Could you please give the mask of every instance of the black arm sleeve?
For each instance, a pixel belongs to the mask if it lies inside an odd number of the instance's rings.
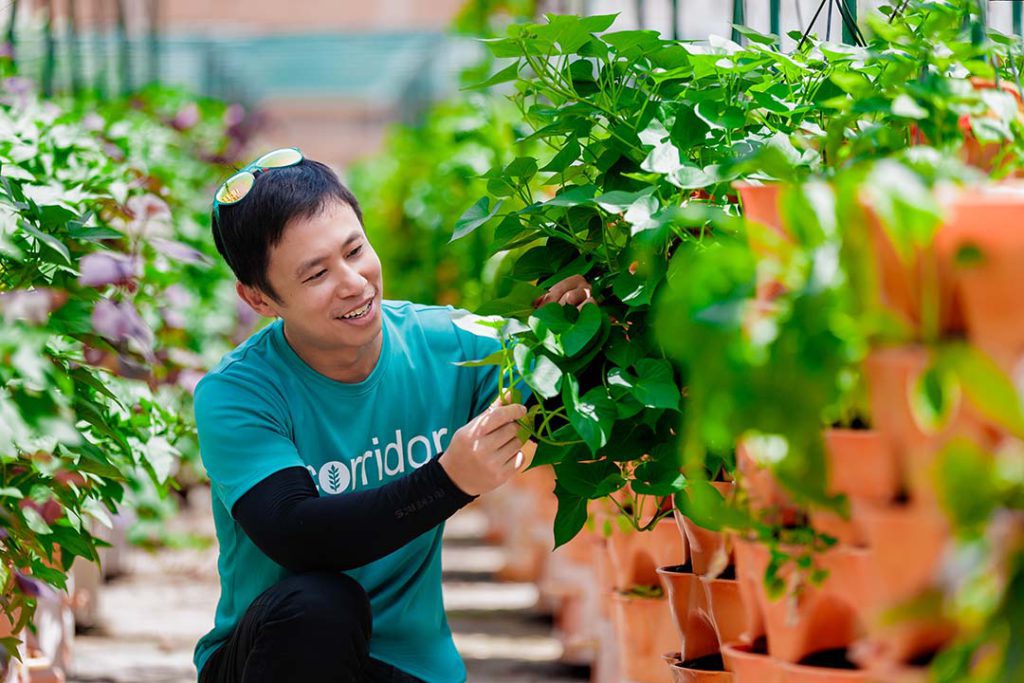
[[[408,475],[373,489],[320,497],[307,470],[301,467],[286,468],[266,478],[244,494],[235,504],[232,514],[255,545],[274,561],[292,571],[341,570],[358,567],[381,558],[435,527],[473,499],[454,484],[436,459],[431,461]]]

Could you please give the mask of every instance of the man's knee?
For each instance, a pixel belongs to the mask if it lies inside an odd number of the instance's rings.
[[[284,590],[286,609],[300,615],[311,628],[326,629],[331,632],[351,631],[353,636],[360,636],[368,642],[372,629],[372,615],[368,597],[361,585],[349,576],[336,572],[312,572],[294,575],[283,580],[281,586]]]

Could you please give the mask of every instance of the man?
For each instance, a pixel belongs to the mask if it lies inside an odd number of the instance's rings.
[[[440,551],[443,522],[466,503],[506,482],[523,462],[517,422],[527,412],[523,405],[492,403],[497,387],[496,368],[459,367],[456,362],[481,358],[496,350],[496,342],[453,325],[453,309],[382,300],[382,267],[363,229],[358,202],[325,165],[303,158],[297,150],[276,150],[224,182],[213,205],[213,231],[217,248],[238,278],[237,292],[257,313],[277,319],[226,356],[196,387],[195,408],[202,457],[212,483],[214,515],[220,549],[221,594],[213,628],[196,646],[195,661],[202,683],[228,681],[418,681],[450,683],[466,680],[465,668],[453,644],[442,603]],[[590,293],[581,277],[559,283],[542,300],[582,305]]]

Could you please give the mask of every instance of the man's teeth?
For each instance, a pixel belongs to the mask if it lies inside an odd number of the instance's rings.
[[[364,306],[358,309],[354,310],[347,314],[340,317],[343,319],[349,319],[359,317],[367,313],[370,307],[371,302],[367,302]]]

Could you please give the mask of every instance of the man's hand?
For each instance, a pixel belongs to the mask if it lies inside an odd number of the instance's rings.
[[[490,491],[505,483],[523,463],[522,447],[524,442],[518,437],[519,429],[518,420],[526,415],[526,408],[521,404],[502,405],[496,401],[483,413],[455,432],[447,449],[439,458],[440,464],[452,481],[467,494],[476,496]]]
[[[564,305],[572,305],[579,308],[588,303],[597,303],[592,296],[592,288],[588,281],[581,275],[573,275],[557,283],[545,294],[533,302],[534,307],[538,308],[548,303],[555,302]]]

